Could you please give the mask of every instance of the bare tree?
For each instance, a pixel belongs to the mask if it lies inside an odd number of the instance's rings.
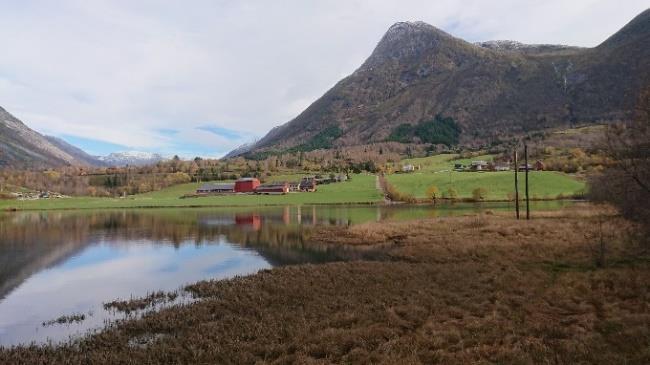
[[[602,146],[605,153],[611,161],[601,175],[593,177],[590,181],[592,199],[611,203],[617,207],[626,218],[639,223],[644,231],[641,236],[645,243],[649,242],[648,234],[650,231],[650,88],[641,94],[636,111],[635,116],[631,122],[618,124],[608,127]]]

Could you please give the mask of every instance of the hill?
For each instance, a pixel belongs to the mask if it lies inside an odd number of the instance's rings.
[[[308,150],[373,143],[389,140],[448,144],[477,145],[494,142],[531,131],[628,119],[633,112],[636,97],[643,86],[650,83],[650,10],[646,10],[615,34],[596,47],[586,48],[555,45],[527,45],[512,41],[495,41],[472,44],[423,22],[400,22],[390,27],[368,59],[352,74],[339,82],[294,119],[274,129],[252,146],[232,152],[230,156],[290,150]],[[455,128],[440,124],[440,120],[453,120]]]
[[[36,168],[71,165],[86,166],[95,166],[103,164],[92,156],[56,137],[43,136],[27,126],[0,106],[0,167],[29,168]]]

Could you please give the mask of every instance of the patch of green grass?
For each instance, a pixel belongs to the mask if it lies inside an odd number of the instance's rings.
[[[4,200],[0,202],[0,210],[7,209],[31,210],[68,209],[144,208],[156,207],[246,206],[269,205],[337,204],[372,203],[382,201],[382,195],[375,187],[375,176],[359,174],[353,175],[350,181],[339,183],[318,186],[318,191],[313,193],[290,193],[286,195],[257,195],[239,194],[190,198],[180,199],[182,195],[194,193],[200,183],[190,183],[173,186],[159,191],[141,194],[125,198],[104,198],[82,197],[28,201]]]
[[[451,188],[456,190],[459,198],[471,198],[473,189],[484,187],[487,191],[487,200],[506,200],[509,193],[514,193],[514,179],[513,172],[457,172],[449,170],[445,172],[418,172],[407,174],[394,174],[387,177],[388,181],[400,191],[411,194],[418,198],[425,198],[427,189],[434,184],[442,194]],[[530,195],[531,199],[554,198],[560,194],[567,195],[577,194],[584,191],[586,184],[566,174],[548,171],[535,171],[530,173],[529,177]],[[524,177],[523,172],[520,176],[520,191],[522,198],[524,191]]]
[[[459,159],[459,154],[441,154],[427,157],[406,159],[400,162],[402,165],[407,164],[411,164],[415,166],[420,166],[420,172],[435,172],[453,169],[454,165],[458,163],[465,165],[469,165],[473,161],[477,161],[481,160],[486,161],[493,161],[494,157],[493,155],[482,155],[466,159]]]

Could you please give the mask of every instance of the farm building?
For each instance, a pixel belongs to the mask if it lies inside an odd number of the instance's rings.
[[[197,195],[198,194],[224,193],[231,193],[235,192],[235,184],[231,183],[223,183],[219,184],[211,183],[204,184],[196,190]]]
[[[338,182],[343,182],[348,180],[348,176],[344,174],[340,174],[335,176],[335,181]]]
[[[471,170],[476,171],[482,171],[487,169],[488,167],[488,163],[485,161],[479,160],[481,161],[472,161],[471,164]]]
[[[316,187],[317,183],[315,177],[304,177],[301,181],[299,186],[301,191],[308,192],[312,192],[316,191]]]
[[[259,185],[255,190],[256,193],[261,194],[285,194],[289,192],[289,185],[286,181],[281,183],[272,183]]]
[[[407,164],[402,167],[402,172],[411,172],[415,171],[415,166],[411,164]]]
[[[234,191],[238,193],[242,193],[255,192],[255,189],[260,185],[260,181],[256,178],[243,178],[236,180],[236,181],[234,185]]]
[[[293,182],[288,182],[289,191],[291,192],[295,192],[300,191],[300,182],[296,181],[291,181]]]

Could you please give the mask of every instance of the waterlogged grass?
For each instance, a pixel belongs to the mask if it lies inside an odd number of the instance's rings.
[[[375,181],[376,177],[372,175],[358,174],[353,176],[350,181],[319,186],[317,192],[311,193],[292,193],[285,195],[257,195],[239,194],[190,198],[180,199],[184,195],[194,193],[199,184],[195,183],[177,185],[159,191],[132,196],[125,198],[104,198],[78,197],[30,201],[0,200],[0,209],[37,210],[60,209],[98,209],[121,208],[180,207],[250,206],[263,205],[294,205],[317,204],[361,204],[378,202],[382,200],[382,195],[376,188]]]
[[[441,194],[446,192],[451,188],[455,189],[459,198],[472,198],[472,190],[483,187],[487,192],[486,200],[505,200],[509,198],[509,194],[514,194],[514,172],[457,172],[449,170],[444,172],[417,172],[406,174],[394,174],[387,176],[388,182],[401,192],[411,194],[418,198],[426,198],[427,189],[431,186],[436,186]],[[585,183],[563,173],[547,171],[534,171],[529,173],[530,199],[553,199],[559,195],[571,196],[585,191]],[[520,174],[520,192],[523,198],[524,184],[524,175]]]
[[[322,265],[298,265],[262,271],[255,275],[219,281],[202,281],[186,288],[200,300],[188,305],[169,308],[121,324],[77,342],[58,346],[30,346],[0,349],[0,363],[316,363],[421,363],[464,364],[471,363],[646,364],[650,358],[647,295],[650,272],[649,261],[639,261],[633,265],[597,266],[589,246],[593,243],[593,226],[605,216],[604,233],[608,245],[607,262],[625,262],[624,258],[640,256],[621,239],[620,231],[630,226],[613,214],[571,210],[528,221],[519,221],[496,214],[338,227],[323,228],[311,238],[322,244],[363,245],[387,245],[391,260],[329,263]]]

